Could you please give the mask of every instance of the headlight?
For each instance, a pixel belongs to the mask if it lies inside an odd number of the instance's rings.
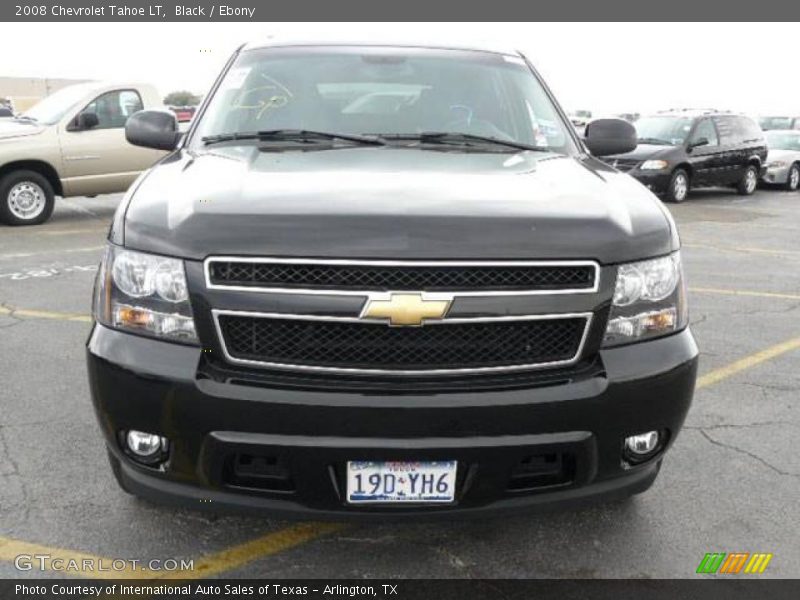
[[[767,168],[773,169],[787,167],[788,163],[784,161],[774,161],[767,164]]]
[[[99,271],[96,283],[93,311],[96,320],[106,326],[126,331],[187,343],[196,344],[197,340],[186,280],[183,261],[124,249],[114,246],[109,246]]]
[[[688,321],[685,287],[679,252],[677,252],[668,256],[639,262],[623,264],[618,267],[616,285],[603,346],[615,346],[674,333],[684,328]]]
[[[663,160],[648,160],[644,161],[640,167],[639,166],[640,170],[662,170],[668,168],[668,162]]]

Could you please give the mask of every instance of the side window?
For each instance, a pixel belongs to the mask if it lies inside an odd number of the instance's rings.
[[[93,113],[97,115],[98,125],[92,129],[111,129],[124,127],[127,120],[132,114],[142,109],[143,104],[138,93],[133,90],[115,90],[104,94],[98,97],[85,107],[82,113]]]
[[[754,121],[746,117],[737,117],[738,129],[742,140],[749,142],[761,140],[763,136],[761,129]]]
[[[733,117],[723,116],[721,117],[715,117],[714,119],[719,135],[719,143],[724,146],[737,144],[739,142]]]
[[[708,146],[719,146],[719,141],[714,124],[710,119],[703,119],[698,124],[692,136],[692,143],[702,138],[706,138],[708,141]]]

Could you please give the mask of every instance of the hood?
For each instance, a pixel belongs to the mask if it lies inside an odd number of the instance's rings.
[[[769,149],[766,163],[781,160],[788,162],[792,162],[796,160],[800,160],[800,151],[796,150]]]
[[[0,140],[33,135],[41,133],[45,128],[38,124],[32,122],[20,121],[13,118],[0,119]]]
[[[470,153],[388,147],[362,147],[307,151],[271,152],[248,146],[220,148],[194,157],[180,151],[155,166],[136,188],[125,213],[124,242],[126,247],[198,260],[214,254],[308,257],[439,259],[494,259],[579,258],[611,263],[669,253],[677,243],[672,231],[671,221],[657,199],[639,183],[596,160],[525,151],[518,153]]]
[[[661,158],[673,152],[678,146],[653,144],[639,144],[636,149],[628,153],[605,157],[603,158],[608,160],[619,159],[630,159],[640,161],[651,159]]]

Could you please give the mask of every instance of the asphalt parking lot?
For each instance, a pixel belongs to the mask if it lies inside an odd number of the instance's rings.
[[[287,522],[176,511],[134,499],[119,490],[107,465],[103,443],[90,405],[83,349],[90,327],[90,290],[109,221],[121,196],[59,200],[53,218],[43,226],[23,228],[0,227],[0,577],[60,576],[55,572],[17,571],[12,560],[19,554],[45,553],[66,558],[196,559],[191,577],[604,577],[691,577],[706,552],[768,552],[774,555],[763,577],[800,577],[800,545],[797,540],[800,517],[800,453],[795,450],[800,423],[800,194],[761,190],[746,199],[724,189],[695,193],[686,204],[669,206],[681,228],[690,289],[692,326],[702,351],[700,384],[687,423],[652,489],[629,501],[577,511],[463,522],[347,525]]]

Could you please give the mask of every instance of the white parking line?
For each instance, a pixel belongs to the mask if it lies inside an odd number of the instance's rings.
[[[61,206],[64,206],[76,212],[90,216],[94,218],[101,218],[99,215],[90,209],[77,203],[61,198],[59,202]]]
[[[102,251],[106,246],[94,246],[89,247],[66,249],[60,249],[62,248],[34,252],[20,253],[0,254],[0,260],[8,260],[20,258],[26,258],[36,256],[71,253],[92,252]]]
[[[10,281],[21,281],[33,279],[51,278],[61,274],[77,272],[96,272],[98,268],[97,264],[89,265],[76,265],[61,267],[32,268],[14,272],[0,273],[0,279],[6,279]]]

